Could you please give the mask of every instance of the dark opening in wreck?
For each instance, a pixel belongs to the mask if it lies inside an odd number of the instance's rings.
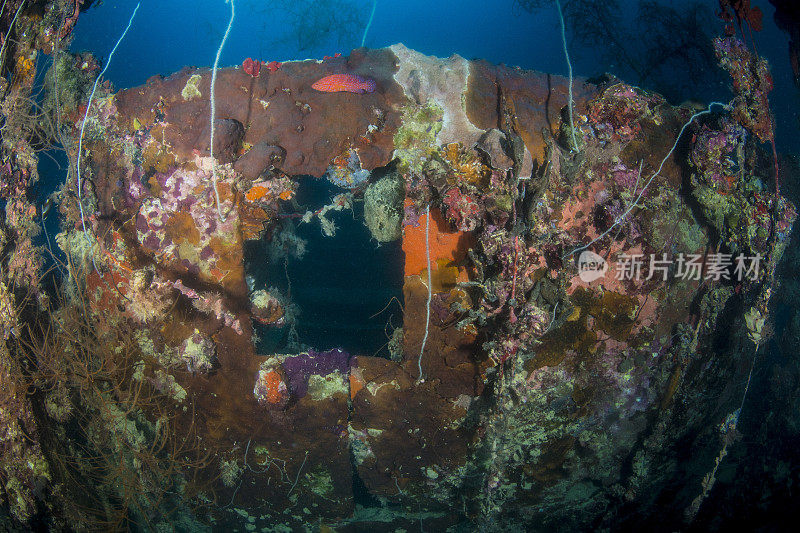
[[[364,222],[364,203],[357,199],[348,210],[334,211],[325,218],[336,227],[332,235],[326,235],[321,222],[314,220],[304,223],[297,213],[284,213],[284,217],[259,240],[247,243],[245,247],[245,270],[250,290],[264,288],[281,294],[287,304],[285,320],[282,326],[255,324],[258,352],[267,354],[307,347],[321,349],[342,348],[348,353],[389,357],[393,332],[403,325],[402,305],[403,269],[404,260],[400,239],[382,243],[375,240]],[[295,204],[314,212],[343,190],[323,179],[308,176],[300,179]]]

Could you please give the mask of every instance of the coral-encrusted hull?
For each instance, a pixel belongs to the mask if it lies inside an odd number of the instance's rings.
[[[676,441],[707,423],[702,413],[718,411],[718,378],[707,374],[708,360],[727,361],[710,340],[720,324],[738,323],[733,308],[750,307],[750,333],[731,340],[743,354],[763,335],[769,280],[795,216],[792,205],[771,198],[755,169],[734,177],[734,166],[706,154],[736,158],[750,140],[732,115],[687,126],[688,151],[669,152],[693,110],[670,106],[662,97],[613,80],[600,87],[575,79],[574,125],[561,121],[568,96],[567,79],[460,58],[434,59],[399,45],[381,50],[358,49],[346,57],[221,69],[216,82],[215,161],[209,157],[209,69],[190,68],[96,101],[85,143],[100,217],[89,220],[103,277],[88,277],[91,308],[138,325],[145,369],[185,392],[175,424],[199,433],[208,453],[225,453],[224,472],[206,472],[219,502],[210,509],[218,527],[238,524],[245,513],[256,528],[328,523],[351,517],[357,506],[353,480],[372,497],[397,505],[392,528],[417,528],[424,513],[426,529],[441,530],[465,520],[520,529],[544,525],[580,529],[599,524],[611,500],[645,498],[657,491],[655,471]],[[281,324],[290,319],[291,302],[266,287],[247,287],[244,271],[246,241],[271,236],[276,220],[324,220],[324,211],[294,212],[298,179],[311,174],[340,185],[326,210],[350,209],[363,193],[370,229],[380,242],[402,238],[405,277],[403,327],[387,334],[391,360],[319,346],[297,353],[256,353],[252,324]],[[617,268],[631,258],[700,257],[706,265],[714,234],[734,253],[761,256],[766,263],[751,279],[679,278],[669,268],[629,276]],[[594,264],[608,263],[599,276],[588,279],[579,255],[585,248]],[[677,400],[696,410],[685,421],[671,418]],[[210,176],[217,177],[224,220],[219,220]],[[62,238],[76,250],[86,241],[76,229]],[[574,133],[581,153],[572,155],[563,139]],[[739,366],[730,363],[720,374],[735,381]],[[67,209],[66,227],[78,227],[78,213]]]

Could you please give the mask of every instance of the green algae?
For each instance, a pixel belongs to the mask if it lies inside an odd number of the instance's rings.
[[[444,110],[432,99],[422,105],[409,105],[402,109],[402,124],[394,135],[394,156],[400,160],[401,170],[421,174],[426,161],[438,150],[436,138],[443,126]]]

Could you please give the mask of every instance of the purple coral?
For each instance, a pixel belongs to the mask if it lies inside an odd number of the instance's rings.
[[[404,216],[403,225],[405,226],[420,227],[419,220],[421,216],[421,212],[418,211],[415,204],[410,203],[405,206],[404,211]]]
[[[640,178],[638,169],[628,169],[622,162],[611,168],[612,176],[615,182],[621,189],[635,194],[637,191],[637,184],[642,185],[640,182]]]
[[[312,350],[296,356],[286,358],[282,364],[287,377],[292,395],[297,398],[301,398],[307,393],[309,376],[314,375],[327,375],[337,371],[345,374],[349,372],[351,355],[340,349],[333,349],[325,352],[319,352]]]
[[[731,157],[741,145],[745,142],[747,134],[744,128],[730,121],[725,121],[720,130],[712,130],[705,125],[697,135],[690,156],[692,164],[698,169],[707,182],[715,187],[728,190],[733,186],[733,177],[737,172],[737,168]]]

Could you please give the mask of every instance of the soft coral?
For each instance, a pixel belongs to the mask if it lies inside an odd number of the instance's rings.
[[[758,58],[752,31],[761,31],[763,27],[762,21],[763,13],[758,6],[752,7],[749,0],[718,0],[720,8],[718,16],[727,23],[725,31],[728,36],[734,35],[735,31],[733,24],[734,17],[744,40],[743,24],[748,27],[751,42],[752,42],[754,55]],[[774,166],[776,195],[780,191],[778,162],[774,136],[774,124],[769,111],[769,106],[766,95],[768,90],[760,94],[760,105],[767,110],[766,117],[768,121],[766,125],[768,132],[767,139],[771,144]],[[769,89],[771,89],[771,77],[768,81]]]
[[[761,10],[758,6],[752,7],[749,0],[718,0],[720,8],[718,16],[729,24],[726,28],[726,32],[731,35],[734,33],[733,23],[734,17],[741,31],[743,22],[756,31],[761,31],[763,27],[762,22],[763,14]]]

